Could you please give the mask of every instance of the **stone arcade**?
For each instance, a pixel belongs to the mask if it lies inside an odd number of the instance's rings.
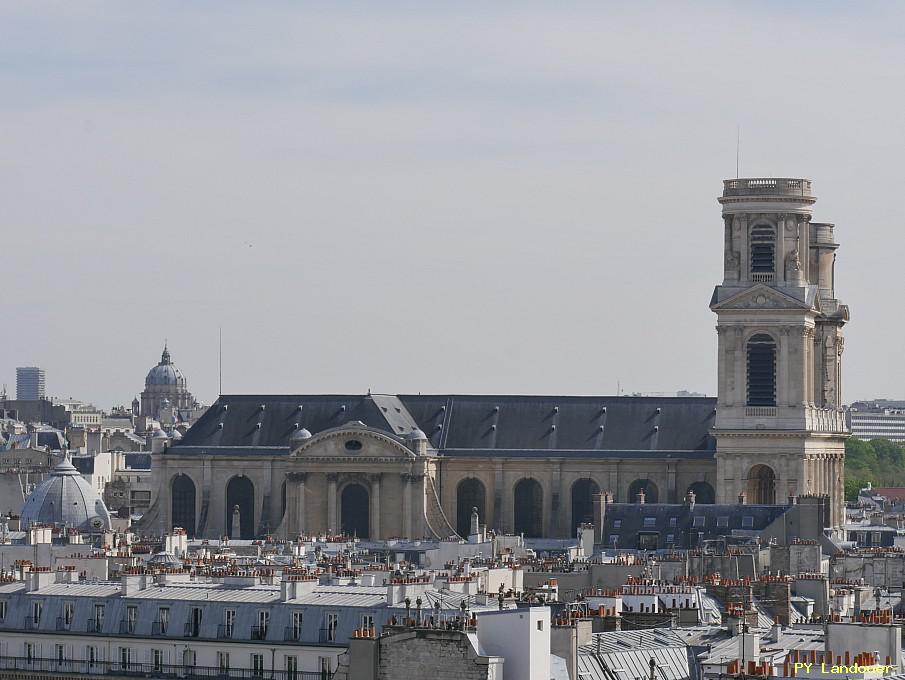
[[[725,181],[722,203],[725,232],[724,280],[715,290],[710,304],[718,319],[718,398],[425,395],[222,395],[180,441],[167,449],[162,438],[153,454],[156,501],[144,520],[145,528],[163,531],[177,525],[198,536],[240,535],[244,539],[271,532],[288,538],[303,532],[345,532],[368,538],[466,536],[474,507],[488,527],[529,536],[563,537],[574,535],[578,525],[593,518],[593,495],[608,490],[616,502],[681,502],[690,489],[699,503],[779,504],[798,494],[829,495],[834,526],[842,520],[842,469],[846,434],[841,403],[841,331],[849,312],[834,296],[834,226],[811,222],[811,182],[805,179],[741,179]]]

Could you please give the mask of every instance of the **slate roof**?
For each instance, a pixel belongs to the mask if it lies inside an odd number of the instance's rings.
[[[635,549],[639,547],[639,534],[658,535],[657,549],[673,548],[677,549],[694,548],[701,545],[701,533],[704,541],[710,540],[753,537],[786,512],[792,506],[733,504],[696,504],[693,510],[686,504],[632,503],[613,503],[607,505],[604,520],[604,541],[608,547],[614,547],[613,537],[616,537],[615,547],[619,549]],[[673,536],[671,542],[666,541],[669,536]]]
[[[656,677],[661,680],[689,680],[694,677],[693,664],[686,642],[675,632],[661,627],[640,631],[626,630],[593,634],[591,642],[578,648],[578,677],[590,680],[646,680],[650,675],[650,660],[656,661]]]
[[[711,458],[716,446],[710,432],[714,419],[716,399],[707,397],[634,397],[473,395],[222,395],[171,449],[175,452],[201,447],[211,453],[229,446],[236,452],[241,448],[282,447],[288,452],[290,435],[301,427],[315,434],[355,420],[401,437],[418,428],[426,433],[433,448],[452,456],[547,455],[582,457],[588,453],[648,457],[694,457]]]

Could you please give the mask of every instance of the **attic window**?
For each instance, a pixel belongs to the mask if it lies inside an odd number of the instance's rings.
[[[677,525],[677,517],[670,517],[669,520],[669,526],[672,527],[676,527]]]
[[[729,523],[729,517],[727,516],[721,516],[717,518],[717,526],[720,527],[728,527]]]
[[[704,527],[706,520],[705,516],[695,516],[693,522],[693,527]]]
[[[356,452],[361,450],[363,446],[361,441],[352,439],[354,440],[347,440],[345,443],[345,447],[348,451],[352,451]]]
[[[753,528],[754,524],[754,516],[743,516],[742,521],[742,528]]]
[[[614,529],[620,529],[622,524],[622,520],[620,519],[616,519],[613,521],[613,525],[612,525]]]
[[[643,521],[643,526],[646,528],[651,527],[655,527],[656,525],[656,517],[645,517]]]

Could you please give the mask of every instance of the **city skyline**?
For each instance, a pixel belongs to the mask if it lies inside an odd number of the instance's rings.
[[[3,339],[0,382],[13,386],[15,366],[38,365],[48,372],[48,394],[80,398],[103,407],[132,400],[168,337],[173,356],[198,398],[210,403],[218,392],[218,333],[224,328],[223,389],[231,393],[408,392],[615,394],[619,382],[626,392],[716,391],[714,316],[706,306],[722,266],[715,209],[721,180],[736,175],[736,131],[741,128],[741,176],[809,176],[820,201],[814,219],[834,219],[844,249],[837,263],[841,296],[856,310],[846,337],[847,398],[903,397],[905,367],[889,358],[905,322],[888,314],[882,291],[893,290],[903,249],[901,205],[890,199],[905,179],[898,158],[902,141],[897,65],[904,54],[891,28],[903,17],[901,8],[874,4],[787,10],[777,22],[774,8],[661,5],[657,13],[629,7],[431,9],[392,4],[351,10],[223,5],[219,14],[181,9],[179,23],[167,21],[171,7],[47,9],[31,4],[3,8],[0,79],[10,96],[0,115],[8,154],[0,174],[10,198],[0,219],[10,280],[27,281],[8,301],[8,315],[29,321]],[[60,246],[35,249],[34,238]]]

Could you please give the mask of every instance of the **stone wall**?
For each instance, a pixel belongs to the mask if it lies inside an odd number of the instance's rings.
[[[503,660],[497,657],[480,656],[474,648],[466,634],[462,632],[430,629],[409,629],[380,638],[380,646],[377,679],[382,680],[397,680],[401,678],[430,678],[434,680],[501,680]]]

